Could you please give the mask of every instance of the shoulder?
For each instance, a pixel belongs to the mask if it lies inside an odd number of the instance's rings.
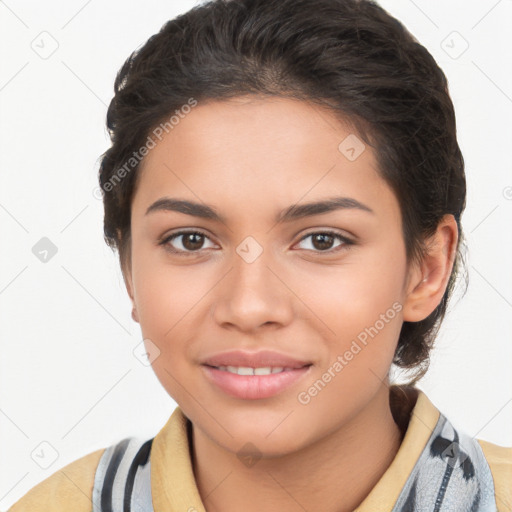
[[[499,512],[507,512],[512,510],[512,447],[506,447],[494,444],[490,442],[478,439],[479,444],[489,465],[493,477],[495,488],[496,503],[498,507]]]
[[[92,495],[96,468],[106,448],[103,448],[77,459],[54,473],[31,489],[10,508],[7,512],[58,512],[62,511],[87,512],[92,512]]]

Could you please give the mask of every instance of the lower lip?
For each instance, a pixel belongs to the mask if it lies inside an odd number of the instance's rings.
[[[306,375],[310,370],[311,366],[285,371],[276,374],[247,376],[232,373],[209,366],[203,365],[206,374],[210,381],[215,384],[226,393],[231,396],[248,400],[262,399],[271,397],[281,392],[286,388],[290,386]]]

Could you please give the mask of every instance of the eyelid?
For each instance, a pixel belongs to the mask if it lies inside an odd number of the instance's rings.
[[[314,234],[327,234],[339,237],[344,240],[348,242],[355,243],[353,239],[354,236],[349,234],[345,234],[346,232],[332,228],[323,228],[313,228],[302,236],[299,241],[301,241],[305,238]]]
[[[206,237],[211,238],[209,234],[204,231],[200,228],[177,228],[177,229],[166,233],[160,237],[159,242],[163,242],[167,240],[172,237],[180,235],[189,234],[195,233],[200,234]]]

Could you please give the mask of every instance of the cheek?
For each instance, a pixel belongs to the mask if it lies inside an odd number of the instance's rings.
[[[135,298],[141,331],[144,339],[148,339],[158,347],[159,355],[152,363],[154,372],[172,397],[177,401],[181,399],[186,400],[187,396],[181,397],[184,388],[190,388],[191,369],[193,365],[194,346],[197,350],[198,328],[201,322],[197,317],[207,315],[204,307],[208,298],[208,293],[218,280],[218,271],[208,265],[172,265],[165,262],[165,256],[154,251],[135,250],[133,256],[133,278],[135,289]]]
[[[392,362],[402,323],[402,303],[399,268],[396,275],[387,267],[388,273],[384,274],[380,269],[374,267],[360,273],[355,269],[331,283],[324,293],[310,294],[311,308],[322,312],[322,322],[329,326],[329,334],[325,342],[326,351],[314,376],[304,387],[299,402],[308,405],[307,409],[317,417],[335,416],[339,421],[344,421],[364,404],[368,402],[385,380]]]
[[[348,329],[364,328],[374,324],[395,302],[401,303],[403,299],[403,284],[405,276],[405,260],[398,251],[387,254],[383,251],[375,251],[375,255],[356,255],[345,264],[315,269],[311,267],[303,272],[298,272],[294,280],[294,288],[302,291],[300,295],[304,296],[306,305],[332,330],[331,335],[344,336]]]
[[[141,247],[134,250],[132,269],[133,273],[134,291],[141,328],[144,334],[151,335],[158,339],[163,340],[172,335],[173,331],[201,299],[208,289],[209,284],[205,271],[200,270],[197,265],[172,265],[167,263],[163,249],[147,249]]]
[[[178,403],[186,403],[191,397],[186,391],[195,387],[191,382],[191,359],[189,351],[194,345],[194,329],[191,323],[197,307],[209,288],[205,285],[203,288],[195,283],[204,282],[191,267],[175,267],[151,264],[149,258],[141,261],[136,268],[134,264],[134,280],[136,288],[136,298],[140,327],[144,339],[149,339],[158,349],[158,355],[152,362],[153,371],[168,393]]]
[[[328,357],[321,362],[325,371],[334,364],[338,356],[342,356],[342,360],[344,378],[357,381],[375,378],[368,369],[383,378],[386,374],[392,361],[402,324],[403,283],[406,269],[405,255],[399,250],[390,249],[383,248],[373,253],[369,251],[349,264],[330,268],[328,276],[316,274],[316,279],[308,277],[307,282],[302,285],[308,290],[306,297],[309,308],[316,313],[321,322],[317,322],[328,341]]]

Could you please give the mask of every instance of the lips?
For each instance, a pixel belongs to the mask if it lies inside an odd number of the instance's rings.
[[[251,352],[239,350],[232,350],[211,355],[205,358],[201,364],[216,368],[229,366],[236,367],[262,368],[267,367],[277,367],[295,369],[303,368],[312,364],[310,361],[298,359],[272,350],[263,350],[256,352]]]
[[[298,385],[299,381],[303,381],[312,371],[312,365],[306,366],[301,368],[282,370],[278,373],[263,375],[242,375],[236,374],[214,367],[207,365],[202,365],[202,370],[207,380],[218,390],[222,391],[225,395],[244,400],[258,400],[270,398]]]

